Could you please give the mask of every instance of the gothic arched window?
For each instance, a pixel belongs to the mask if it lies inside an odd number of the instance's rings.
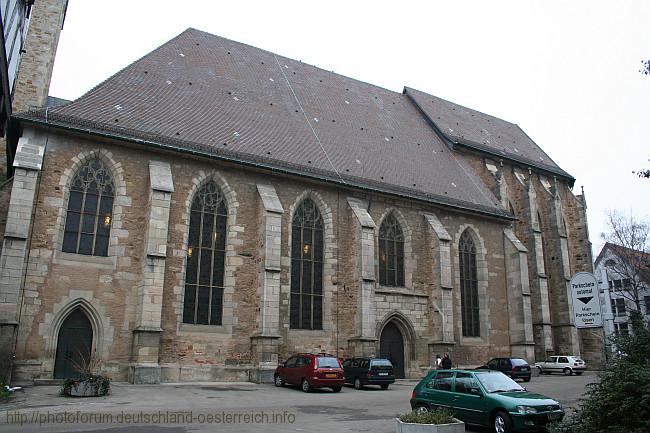
[[[296,210],[292,222],[291,259],[291,288],[290,311],[290,327],[294,329],[322,329],[323,279],[323,220],[317,207],[311,199],[305,199]]]
[[[185,292],[183,310],[183,323],[210,325],[222,325],[223,290],[227,220],[227,208],[223,194],[215,182],[211,180],[200,187],[193,200],[191,207],[185,278]]]
[[[99,157],[94,157],[85,162],[77,171],[74,176],[70,187],[62,248],[63,252],[100,256],[107,256],[112,215],[113,202],[115,191],[114,183],[109,171]]]
[[[459,247],[459,261],[462,317],[462,335],[465,337],[480,337],[479,309],[478,286],[476,248],[472,237],[469,230],[465,230],[460,238]]]
[[[404,280],[404,237],[399,222],[391,213],[384,220],[381,225],[379,233],[379,275],[380,285],[396,287],[402,287],[405,285]]]

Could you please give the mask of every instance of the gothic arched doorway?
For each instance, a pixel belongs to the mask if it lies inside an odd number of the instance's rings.
[[[91,352],[93,337],[93,332],[91,324],[86,315],[79,307],[67,316],[62,324],[58,334],[54,372],[54,379],[60,379],[73,378],[78,376],[78,367],[82,365],[89,360]]]
[[[381,332],[380,341],[380,357],[389,359],[393,365],[396,378],[405,378],[405,373],[404,338],[400,330],[396,324],[391,321],[385,325]]]

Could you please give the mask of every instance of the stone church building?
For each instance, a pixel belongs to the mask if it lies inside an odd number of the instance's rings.
[[[450,352],[455,365],[475,367],[495,355],[514,355],[532,362],[553,353],[578,354],[592,364],[602,361],[602,335],[574,328],[566,283],[575,271],[593,271],[583,195],[573,194],[574,181],[516,125],[408,87],[401,94],[190,28],[67,105],[27,110],[13,115],[7,137],[9,183],[0,191],[3,217],[0,265],[0,321],[3,351],[14,355],[13,376],[22,380],[67,377],[82,355],[95,355],[111,378],[139,383],[221,380],[266,380],[278,361],[295,352],[328,352],[340,356],[380,354],[392,360],[400,377],[418,377],[438,353]]]

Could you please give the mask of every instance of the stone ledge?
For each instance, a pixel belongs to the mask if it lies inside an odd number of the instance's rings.
[[[56,250],[53,256],[53,263],[61,265],[70,265],[75,266],[82,265],[86,266],[90,265],[92,267],[103,269],[116,269],[116,256],[94,256],[71,253],[64,252]]]
[[[18,240],[26,240],[28,236],[27,235],[26,233],[21,233],[10,231],[8,231],[4,233],[4,237],[5,239]]]
[[[181,324],[177,334],[179,336],[185,336],[193,334],[208,334],[212,333],[217,334],[228,334],[232,333],[231,327],[226,325],[208,325],[188,324],[185,323]]]
[[[394,288],[380,287],[375,290],[375,294],[390,294],[395,295],[393,294],[408,296],[417,297],[430,298],[430,295],[425,293],[419,292],[414,292],[406,288]]]

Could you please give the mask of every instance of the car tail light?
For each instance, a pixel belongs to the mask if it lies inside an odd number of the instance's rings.
[[[369,370],[367,373],[367,377],[371,377],[374,376],[374,372],[373,370]]]
[[[575,366],[577,366],[580,365],[576,362],[575,361],[573,365]]]
[[[412,392],[411,398],[413,401],[416,397],[416,392],[414,389]]]

